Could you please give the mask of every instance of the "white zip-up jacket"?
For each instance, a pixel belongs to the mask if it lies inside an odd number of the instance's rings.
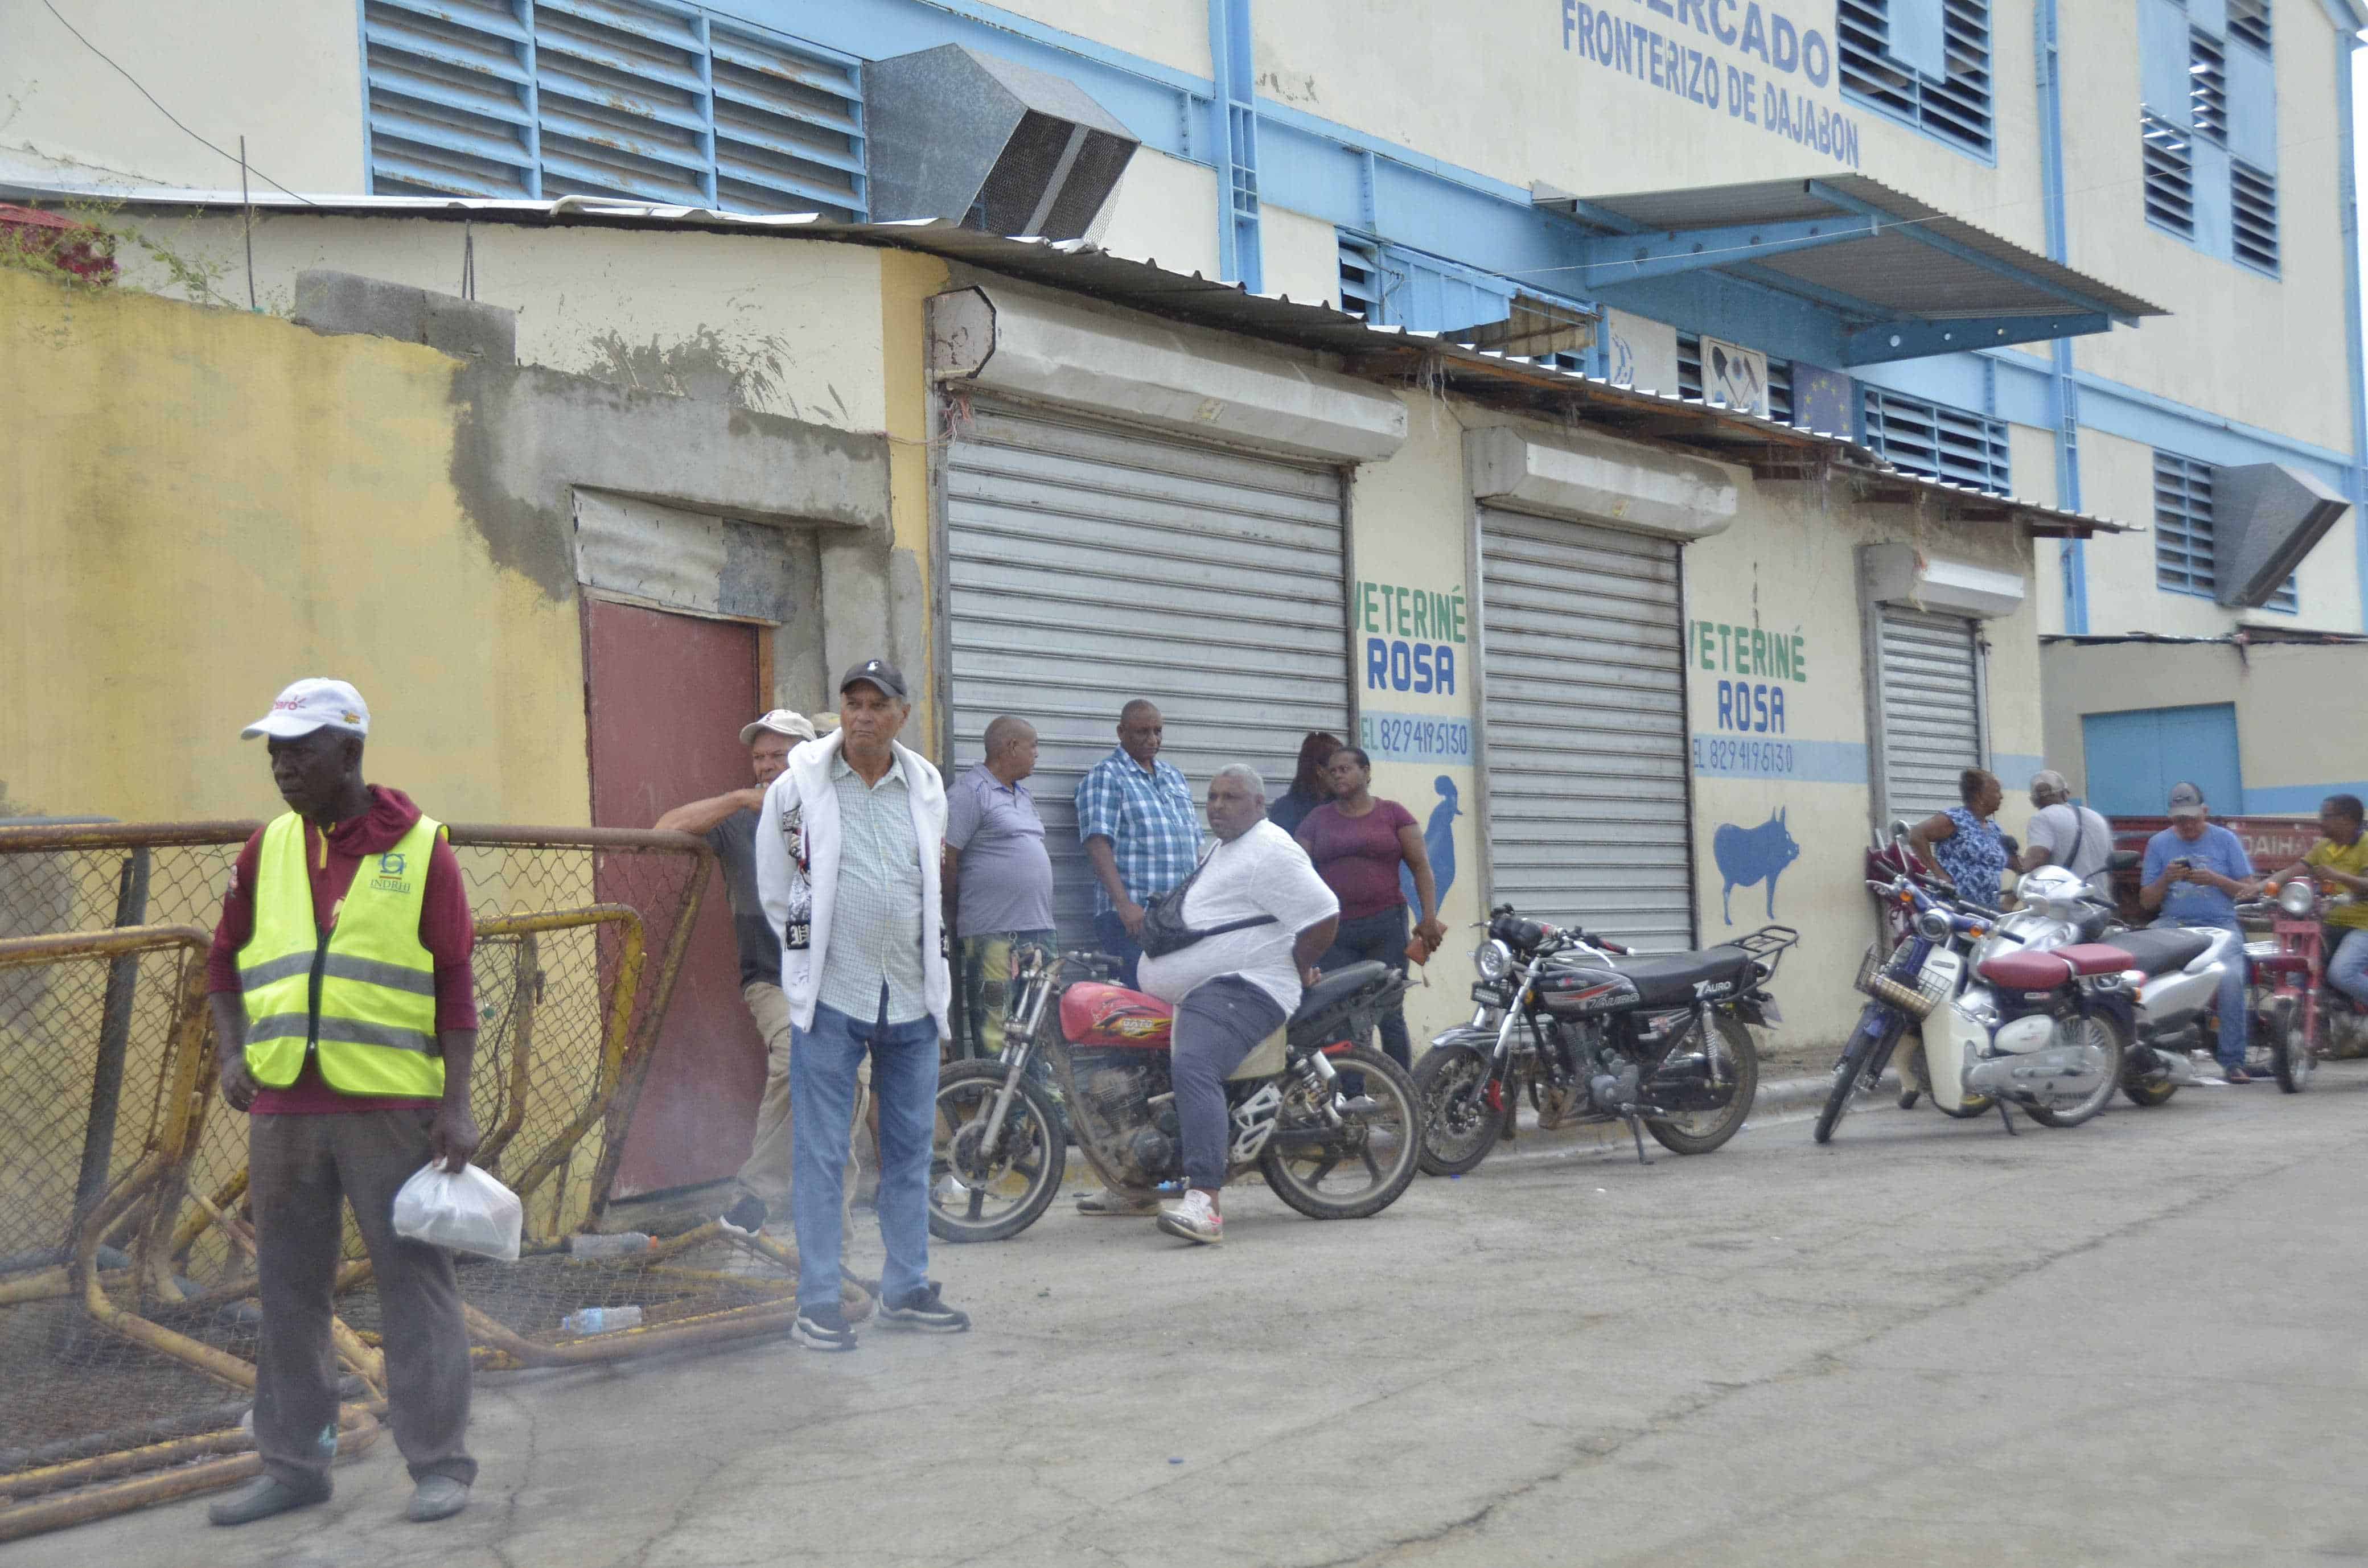
[[[792,750],[784,772],[768,788],[754,844],[759,901],[768,922],[783,941],[780,984],[797,1028],[812,1028],[830,937],[841,850],[840,812],[830,769],[843,744],[844,731],[835,731]],[[899,744],[891,743],[897,766],[907,787],[920,860],[924,998],[942,1039],[950,1038],[951,974],[942,949],[941,856],[948,804],[941,777],[929,762]],[[791,927],[801,921],[807,926],[807,942],[794,947]]]

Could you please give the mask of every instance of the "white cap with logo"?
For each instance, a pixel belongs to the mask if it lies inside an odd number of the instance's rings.
[[[768,732],[796,740],[808,741],[817,738],[814,724],[803,716],[791,710],[775,709],[743,727],[740,733],[741,743],[745,745],[752,744],[758,733]]]
[[[323,677],[309,677],[291,683],[275,699],[268,714],[241,731],[242,739],[261,737],[297,738],[326,726],[367,737],[370,726],[369,709],[358,690],[346,681]]]

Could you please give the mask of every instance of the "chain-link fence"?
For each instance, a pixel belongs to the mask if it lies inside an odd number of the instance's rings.
[[[213,1041],[204,1000],[206,951],[232,867],[253,823],[0,826],[0,1540],[237,1479],[256,1464],[237,1422],[250,1400],[259,1323],[245,1196],[245,1119],[213,1104]],[[479,1366],[495,1369],[605,1358],[786,1328],[794,1312],[794,1256],[768,1240],[738,1241],[709,1226],[649,1242],[583,1239],[598,1224],[713,858],[687,836],[622,830],[454,826],[450,835],[477,920],[478,1055],[471,1090],[484,1142],[478,1159],[526,1200],[528,1254],[518,1265],[468,1263],[461,1277]],[[350,1226],[335,1339],[347,1373],[346,1447],[375,1435],[367,1406],[383,1396],[377,1301],[364,1251]],[[850,1284],[847,1302],[860,1316],[871,1301]]]

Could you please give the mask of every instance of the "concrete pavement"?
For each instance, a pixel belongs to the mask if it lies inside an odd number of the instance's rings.
[[[1318,1225],[1253,1188],[1236,1194],[1223,1249],[1188,1249],[1139,1224],[1053,1213],[1014,1243],[936,1250],[933,1269],[979,1327],[951,1339],[867,1330],[854,1356],[825,1358],[787,1346],[484,1382],[472,1440],[485,1469],[470,1512],[433,1528],[397,1522],[407,1484],[389,1443],[343,1471],[330,1506],[236,1532],[211,1531],[193,1503],[11,1545],[10,1568],[74,1564],[541,1565],[985,1564],[2042,1563],[2323,1563],[2368,1559],[2358,1455],[2368,1450],[2368,1267],[2359,1244],[2368,1065],[2329,1066],[2312,1093],[2191,1088],[2153,1112],[2122,1106],[2083,1129],[2023,1134],[1869,1104],[1818,1150],[1804,1119],[1759,1120],[1719,1154],[1638,1167],[1623,1149],[1550,1133],[1458,1181],[1424,1180],[1376,1221]]]

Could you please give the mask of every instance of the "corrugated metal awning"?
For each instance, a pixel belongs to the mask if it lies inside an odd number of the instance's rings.
[[[1087,242],[994,235],[938,220],[852,223],[805,214],[757,215],[578,197],[552,200],[345,196],[292,197],[255,195],[251,206],[271,214],[512,223],[524,226],[685,230],[865,244],[916,251],[1167,318],[1337,356],[1345,370],[1379,381],[1420,386],[1563,419],[1577,419],[1626,438],[1663,445],[1746,466],[1761,479],[1843,481],[1861,501],[1919,504],[1937,521],[2011,522],[2042,538],[2134,532],[2133,526],[1902,472],[1857,441],[1689,398],[1626,387],[1520,356],[1470,347],[1437,334],[1369,324],[1326,303],[1301,302],[1106,251]],[[109,204],[124,210],[237,212],[245,207],[237,192],[156,190],[104,193]],[[93,191],[0,183],[0,199],[57,203],[91,199]]]
[[[1603,235],[1636,238],[1734,232],[1730,239],[1683,258],[1713,266],[1748,267],[1756,279],[1875,322],[1904,317],[1937,322],[2063,316],[2068,312],[2102,314],[2127,324],[2169,312],[2102,280],[2079,273],[1862,175],[1839,175],[1819,179],[1788,179],[1584,198],[1540,189],[1536,204],[1567,212]],[[1595,287],[1617,287],[1620,278],[1616,259],[1590,269]],[[1801,226],[1827,225],[1825,234],[1811,234]],[[1748,230],[1770,230],[1759,244]]]

